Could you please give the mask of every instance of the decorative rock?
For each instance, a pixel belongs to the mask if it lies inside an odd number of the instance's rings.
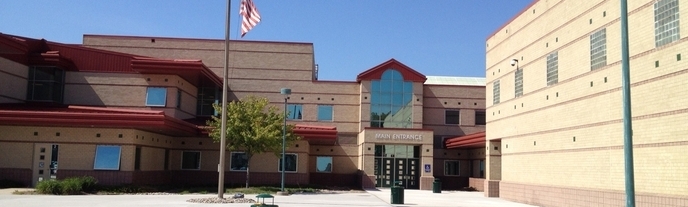
[[[216,197],[211,197],[213,198],[196,198],[187,200],[187,202],[196,203],[256,203],[256,201],[252,199],[242,198],[241,198],[221,199]]]

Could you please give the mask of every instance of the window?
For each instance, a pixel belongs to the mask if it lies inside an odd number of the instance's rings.
[[[655,38],[655,43],[656,47],[662,46],[675,41],[679,40],[680,36],[679,15],[679,0],[658,0],[654,5]]]
[[[460,124],[460,111],[457,109],[447,109],[449,110],[445,110],[445,124]]]
[[[182,154],[182,164],[181,169],[189,169],[196,170],[200,169],[201,153],[198,151],[183,151]]]
[[[591,66],[591,70],[593,70],[606,66],[606,28],[598,31],[590,35],[590,50]]]
[[[475,125],[486,125],[486,112],[484,111],[475,111]]]
[[[119,170],[120,164],[121,146],[109,145],[97,145],[96,150],[94,162],[94,169],[99,170]]]
[[[219,102],[219,97],[221,97],[221,92],[219,88],[211,87],[199,87],[197,97],[197,115],[205,116],[209,116],[216,115],[215,111],[212,104]]]
[[[523,69],[516,69],[515,73],[515,97],[519,97],[523,95]]]
[[[454,160],[447,160],[446,162],[445,160],[444,171],[444,175],[453,176],[459,176],[460,174],[460,161]]]
[[[297,164],[298,156],[295,154],[285,154],[285,164],[286,162],[285,168],[285,172],[296,172],[297,170]],[[279,158],[278,172],[282,172],[282,160],[284,159]]]
[[[331,105],[318,105],[318,121],[333,121],[333,106]]]
[[[141,162],[141,147],[136,147],[135,152],[135,158],[134,169],[136,170],[140,170]]]
[[[493,104],[498,104],[500,101],[500,80],[496,80],[493,84]]]
[[[371,80],[371,94],[370,113],[371,127],[382,128],[409,128],[413,127],[413,120],[412,116],[413,108],[413,83],[409,81],[405,81],[401,73],[394,69],[389,69],[382,73],[381,80]]]
[[[318,156],[316,159],[316,172],[332,172],[332,157],[322,157]]]
[[[235,171],[245,171],[248,167],[248,158],[245,152],[232,152],[231,155],[230,166],[230,170]]]
[[[61,103],[63,99],[64,83],[64,71],[56,67],[41,67],[35,66],[29,68],[28,84],[27,93],[27,101],[37,101],[54,102]]]
[[[164,107],[166,104],[166,99],[167,89],[163,87],[149,87],[147,88],[146,101],[146,106],[157,106]]]
[[[288,104],[287,106],[288,114],[287,119],[290,120],[302,120],[302,105],[300,104]]]
[[[547,57],[547,85],[549,86],[558,83],[558,52],[550,53]]]

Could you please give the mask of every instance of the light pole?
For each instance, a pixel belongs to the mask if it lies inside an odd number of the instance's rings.
[[[287,101],[288,97],[291,93],[291,89],[287,88],[281,88],[280,94],[281,93],[284,97],[284,123],[283,127],[282,146],[282,155],[281,160],[282,158],[281,171],[281,192],[282,194],[286,194],[286,192],[284,188],[285,178],[285,170],[286,160],[285,155],[286,135],[286,131],[287,109]]]

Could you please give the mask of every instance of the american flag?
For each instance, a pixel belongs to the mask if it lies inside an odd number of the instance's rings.
[[[260,15],[252,0],[241,0],[240,14],[242,17],[241,38],[242,37],[250,30],[257,25],[260,21]]]

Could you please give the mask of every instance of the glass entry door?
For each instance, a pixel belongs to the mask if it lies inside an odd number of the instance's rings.
[[[375,181],[376,187],[389,187],[393,186],[395,182],[407,189],[419,189],[419,169],[420,163],[419,158],[420,146],[404,145],[376,145],[375,150]]]

